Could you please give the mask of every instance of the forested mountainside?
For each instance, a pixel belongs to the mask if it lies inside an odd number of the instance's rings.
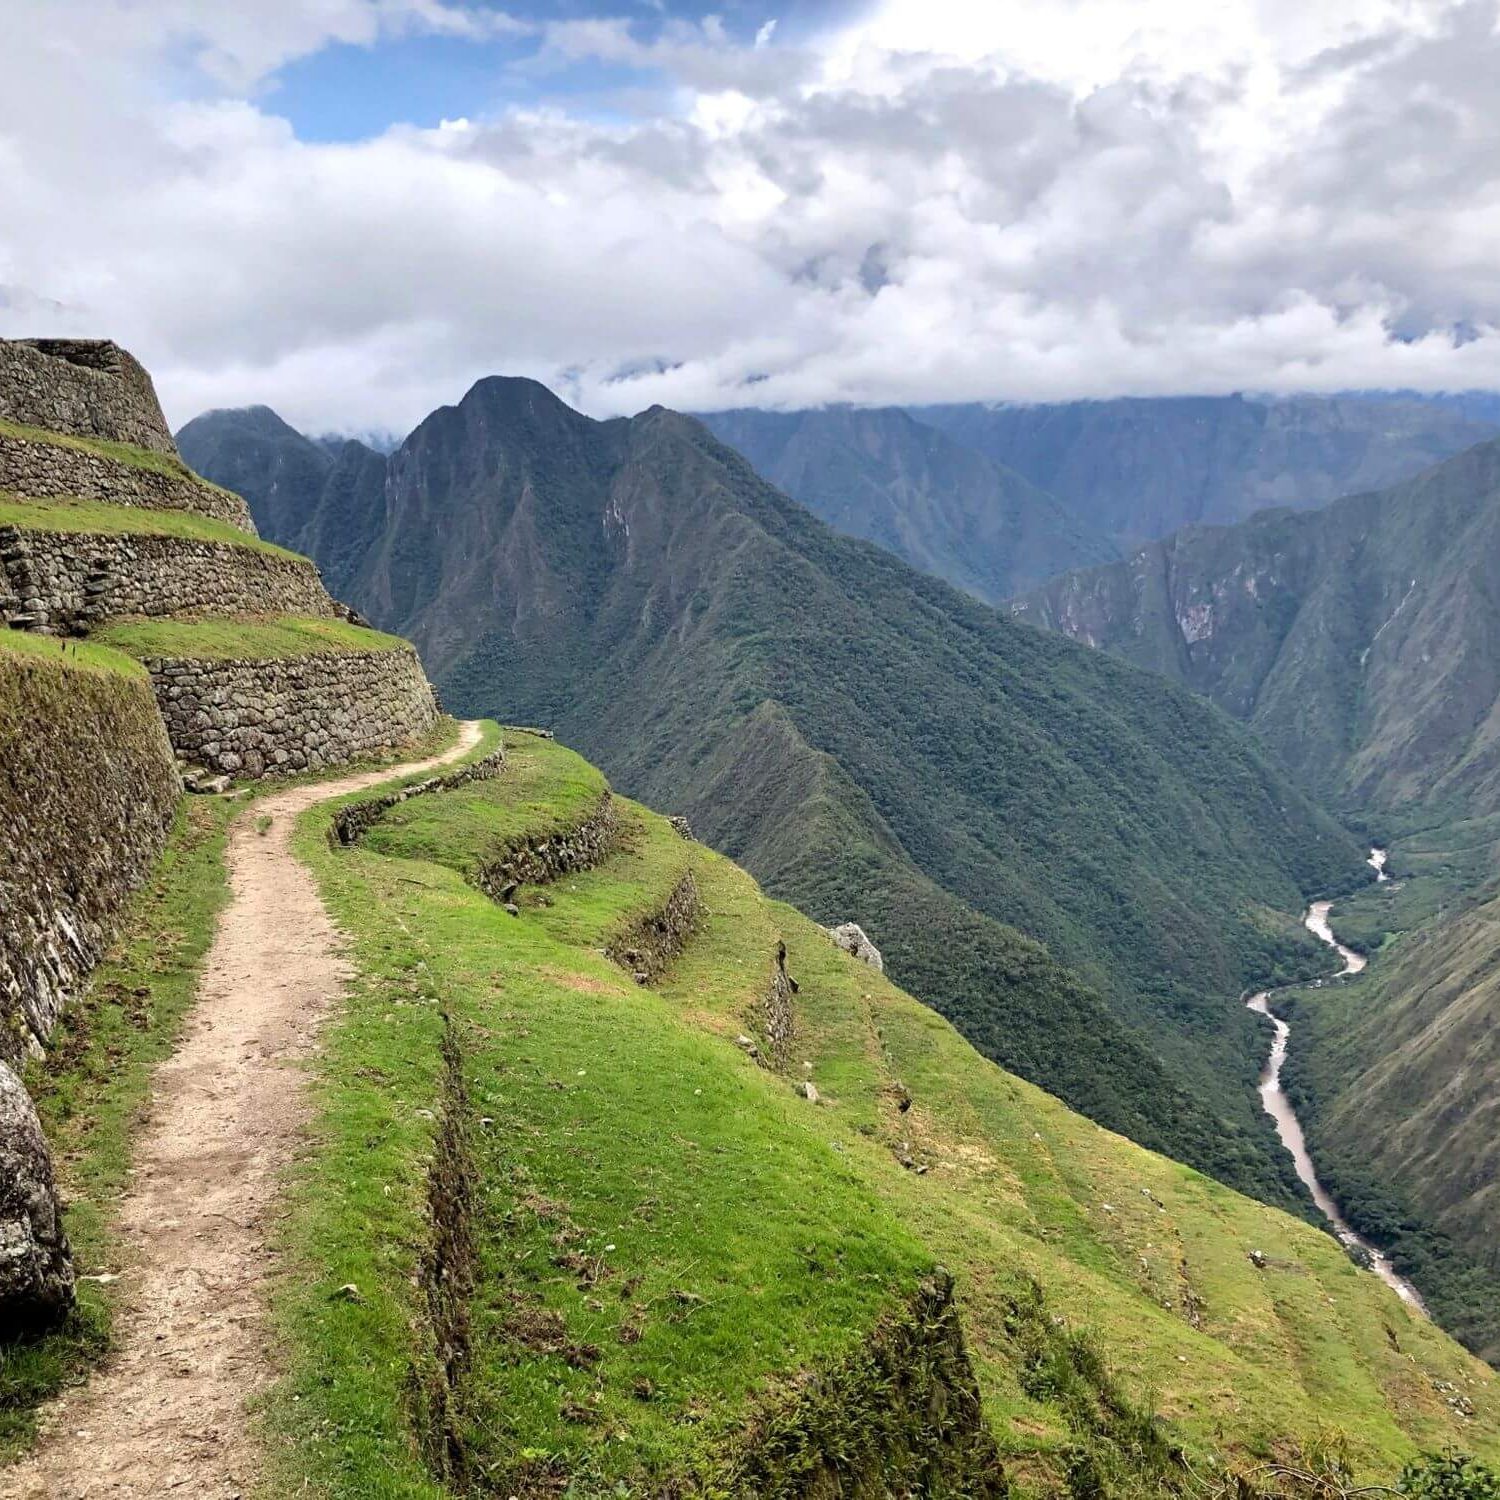
[[[999,464],[897,408],[840,408],[782,413],[746,409],[703,414],[701,420],[722,441],[742,453],[761,476],[842,533],[877,543],[914,566],[993,604],[1064,571],[1112,560],[1120,554],[1108,536],[1049,494]]]
[[[308,495],[297,537],[321,537],[331,583],[370,617],[415,637],[450,707],[554,725],[635,795],[690,816],[703,834],[821,921],[858,919],[874,934],[898,980],[958,1022],[983,1050],[1112,1126],[1268,1197],[1285,1201],[1285,1161],[1253,1100],[1263,1038],[1234,998],[1250,979],[1322,964],[1294,918],[1306,893],[1359,879],[1359,851],[1220,713],[1181,689],[1010,621],[873,547],[838,536],[766,483],[695,421],[657,408],[632,420],[593,423],[532,382],[492,378],[426,420],[388,461],[384,483],[340,494],[346,532],[331,537],[319,495]],[[234,473],[272,535],[277,485],[249,477],[252,463],[282,464],[285,432],[234,445],[231,419],[218,413],[183,430],[184,448],[212,474]],[[208,439],[214,428],[238,464],[222,468]]]
[[[1315,508],[1345,494],[1391,485],[1496,434],[1496,426],[1453,408],[1419,400],[1305,397],[1260,400],[1236,397],[1133,398],[1030,406],[953,405],[912,408],[914,416],[1030,480],[1122,544],[1165,536],[1189,523],[1235,523],[1266,507]]]
[[[1014,614],[1185,682],[1247,722],[1305,784],[1351,808],[1432,817],[1500,811],[1500,443],[1489,441],[1389,490],[1346,498],[1314,513],[1266,512],[1235,528],[1192,527],[1103,568],[1063,576],[1012,604]]]
[[[1500,820],[1489,818],[1401,838],[1392,851],[1394,879],[1335,904],[1331,918],[1341,935],[1371,952],[1375,959],[1357,984],[1299,991],[1290,1011],[1296,1032],[1289,1079],[1323,1174],[1353,1222],[1390,1249],[1444,1324],[1492,1362],[1500,1360],[1500,980],[1500,894],[1493,879],[1500,846]]]

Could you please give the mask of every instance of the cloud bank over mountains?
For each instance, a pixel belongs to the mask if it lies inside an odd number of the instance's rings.
[[[447,0],[265,0],[252,7],[212,0],[18,0],[0,79],[0,334],[91,331],[125,340],[153,367],[174,421],[208,406],[268,401],[305,429],[407,427],[485,372],[535,375],[596,415],[659,403],[688,408],[1371,388],[1500,388],[1500,9],[1495,0],[1229,0],[1210,8],[1184,1],[888,0],[861,11],[652,15],[628,3],[505,11]],[[361,58],[433,36],[460,48],[504,46],[490,107],[429,126],[400,120],[354,143],[305,139],[278,110],[277,71],[342,49]]]

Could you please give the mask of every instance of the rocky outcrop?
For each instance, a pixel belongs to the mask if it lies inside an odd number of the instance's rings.
[[[504,771],[505,751],[503,745],[487,755],[453,772],[427,779],[385,794],[345,805],[335,813],[330,829],[330,841],[345,846],[355,843],[392,808],[416,797],[453,790],[472,783],[496,778]]]
[[[858,924],[849,922],[826,929],[835,945],[879,971],[883,971],[883,959],[881,953]]]
[[[606,945],[606,953],[615,962],[630,971],[639,984],[648,984],[659,978],[686,946],[704,913],[693,873],[685,870],[672,888],[662,905],[631,920]]]
[[[66,497],[99,501],[120,506],[190,512],[227,522],[255,535],[248,507],[241,497],[202,480],[164,458],[160,467],[147,467],[89,449],[35,437],[18,437],[0,433],[0,489],[35,499]]]
[[[250,547],[169,536],[76,534],[0,526],[0,619],[15,627],[77,634],[112,618],[131,616],[271,614],[336,617],[338,611],[309,560]]]
[[[473,883],[494,901],[508,904],[520,886],[546,884],[570,873],[595,868],[614,850],[618,836],[618,817],[611,794],[606,790],[587,814],[574,827],[524,839],[510,844],[486,861],[470,876]]]
[[[56,339],[0,340],[0,419],[80,437],[116,441],[175,457],[176,449],[148,372],[132,356],[111,341]]]
[[[174,752],[183,760],[212,772],[255,778],[267,774],[313,770],[409,743],[430,728],[439,714],[435,698],[413,651],[405,647],[365,652],[333,652],[255,660],[152,658],[146,662]]]
[[[68,1243],[61,1225],[50,1157],[34,1107],[18,1077],[6,1063],[0,1060],[0,1324],[7,1332],[52,1324],[67,1310],[74,1298],[74,1279]]]

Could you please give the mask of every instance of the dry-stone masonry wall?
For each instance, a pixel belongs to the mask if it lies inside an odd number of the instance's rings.
[[[798,987],[787,972],[785,943],[779,943],[769,985],[762,1003],[761,1026],[766,1045],[763,1054],[770,1066],[783,1071],[790,1061],[791,1045],[795,1030],[795,1011],[793,997]]]
[[[311,561],[243,546],[167,536],[135,535],[126,536],[47,532],[0,525],[0,621],[15,627],[76,634],[110,618],[194,613],[214,615],[273,614],[333,617],[338,613]]]
[[[105,950],[117,912],[160,853],[180,788],[167,738],[145,677],[67,669],[61,644],[57,664],[0,651],[0,901],[0,1054],[14,1059],[45,1042],[67,997],[78,989]]]
[[[170,748],[145,676],[91,672],[70,666],[62,643],[54,660],[0,650],[0,1327],[11,1329],[52,1321],[73,1301],[73,1275],[45,1139],[17,1071],[21,1058],[45,1044],[66,1002],[81,989],[105,950],[127,897],[146,876],[163,845],[180,788]]]
[[[400,649],[308,655],[288,659],[226,660],[154,658],[146,662],[171,743],[179,757],[213,772],[248,777],[317,769],[408,743],[429,729],[438,715],[436,701],[413,650]]]
[[[184,511],[223,520],[255,535],[247,503],[239,496],[198,479],[185,470],[180,473],[143,467],[68,445],[0,434],[0,489],[31,499],[66,497],[100,501],[121,506]]]
[[[611,794],[606,790],[588,813],[575,827],[538,837],[522,839],[498,851],[471,875],[472,882],[494,901],[509,904],[520,885],[549,883],[570,872],[592,869],[612,853],[618,838],[618,818]]]
[[[629,970],[640,984],[649,984],[659,977],[684,949],[697,926],[704,910],[692,871],[684,871],[660,908],[649,911],[631,920],[606,946],[606,953],[616,963]]]
[[[177,452],[148,373],[133,357],[112,342],[54,339],[0,341],[0,419],[82,437],[120,441],[168,455]]]
[[[388,793],[349,804],[335,812],[330,829],[330,840],[336,844],[347,845],[357,842],[369,828],[381,820],[390,809],[416,797],[453,790],[475,782],[494,779],[503,772],[505,763],[504,745],[454,772],[429,778]]]

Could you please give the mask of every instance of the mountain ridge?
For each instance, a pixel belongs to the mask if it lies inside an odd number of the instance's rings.
[[[840,537],[766,483],[695,420],[663,409],[598,424],[523,384],[479,382],[458,405],[435,411],[391,458],[363,555],[339,585],[365,613],[414,637],[450,704],[556,726],[630,791],[689,814],[708,836],[824,921],[879,911],[877,939],[930,1002],[987,1035],[989,1049],[1083,1104],[1073,1047],[1095,1060],[1088,1108],[1282,1201],[1295,1201],[1280,1154],[1252,1095],[1263,1040],[1233,998],[1250,979],[1322,966],[1293,915],[1307,890],[1359,878],[1359,850],[1265,765],[1238,730],[1186,694],[1019,626],[870,544]],[[745,809],[707,790],[744,775],[753,746],[772,763],[750,781],[762,789]],[[1026,987],[1074,1017],[1065,1042],[1026,1008]],[[805,829],[827,829],[828,858],[811,865],[795,848]],[[771,794],[781,782],[809,787],[807,807],[788,808]],[[797,733],[773,735],[753,716],[765,704]],[[1271,852],[1273,833],[1299,863],[1295,874]],[[840,768],[832,781],[797,765]]]

